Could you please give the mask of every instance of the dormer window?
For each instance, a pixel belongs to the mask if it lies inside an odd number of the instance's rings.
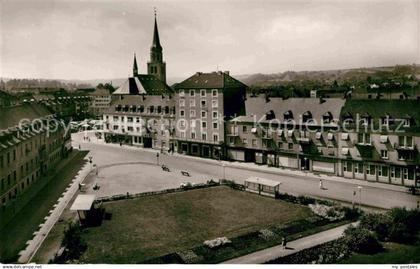
[[[302,122],[305,123],[310,122],[308,121],[312,120],[312,115],[310,111],[306,111],[306,112],[302,114]]]
[[[332,116],[331,112],[327,112],[325,113],[324,113],[322,117],[323,119],[323,123],[331,123],[333,117]]]
[[[351,113],[349,112],[347,112],[343,114],[342,117],[342,121],[348,123],[353,123],[354,121],[354,119]]]
[[[288,110],[290,111],[286,111],[284,114],[284,121],[288,121],[293,120],[293,115],[292,111]]]
[[[129,111],[129,107],[130,106],[126,105],[124,107],[124,112],[128,112]]]
[[[275,114],[273,110],[270,110],[270,111],[266,113],[266,120],[270,120],[275,119]]]
[[[364,126],[369,125],[371,122],[371,116],[367,113],[363,114],[361,117],[360,124]]]
[[[154,106],[150,106],[149,109],[149,113],[154,113]]]
[[[137,111],[141,113],[145,112],[144,111],[144,107],[145,106],[141,105],[137,107]]]

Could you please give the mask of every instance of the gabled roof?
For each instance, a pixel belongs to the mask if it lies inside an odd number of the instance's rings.
[[[176,85],[176,89],[191,88],[205,89],[212,88],[218,88],[241,87],[247,87],[246,85],[232,77],[227,72],[223,72],[219,71],[219,72],[204,73],[198,72],[189,78]]]
[[[136,95],[140,94],[153,95],[165,95],[172,94],[172,89],[165,83],[160,80],[155,76],[151,75],[140,74],[134,77],[130,77],[112,94],[117,95]]]

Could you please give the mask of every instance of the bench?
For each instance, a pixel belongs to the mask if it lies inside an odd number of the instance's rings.
[[[181,174],[184,176],[190,177],[190,176],[189,172],[185,171],[181,171]]]

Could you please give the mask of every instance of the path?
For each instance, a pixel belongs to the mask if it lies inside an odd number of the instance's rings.
[[[225,264],[262,264],[274,259],[281,257],[287,256],[300,251],[322,244],[335,240],[339,238],[343,235],[344,230],[351,224],[348,224],[341,226],[325,231],[309,236],[292,241],[287,243],[287,248],[285,249],[280,245],[269,248],[236,258],[223,262]],[[352,223],[354,225],[358,223]]]

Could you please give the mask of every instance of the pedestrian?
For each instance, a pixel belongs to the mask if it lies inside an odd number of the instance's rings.
[[[80,143],[78,147],[79,149],[80,150],[81,150],[81,146]]]
[[[323,183],[322,179],[320,179],[319,183],[319,187],[322,191],[323,187]]]
[[[286,243],[287,245],[286,237],[282,237],[282,248],[285,249],[286,249]]]

